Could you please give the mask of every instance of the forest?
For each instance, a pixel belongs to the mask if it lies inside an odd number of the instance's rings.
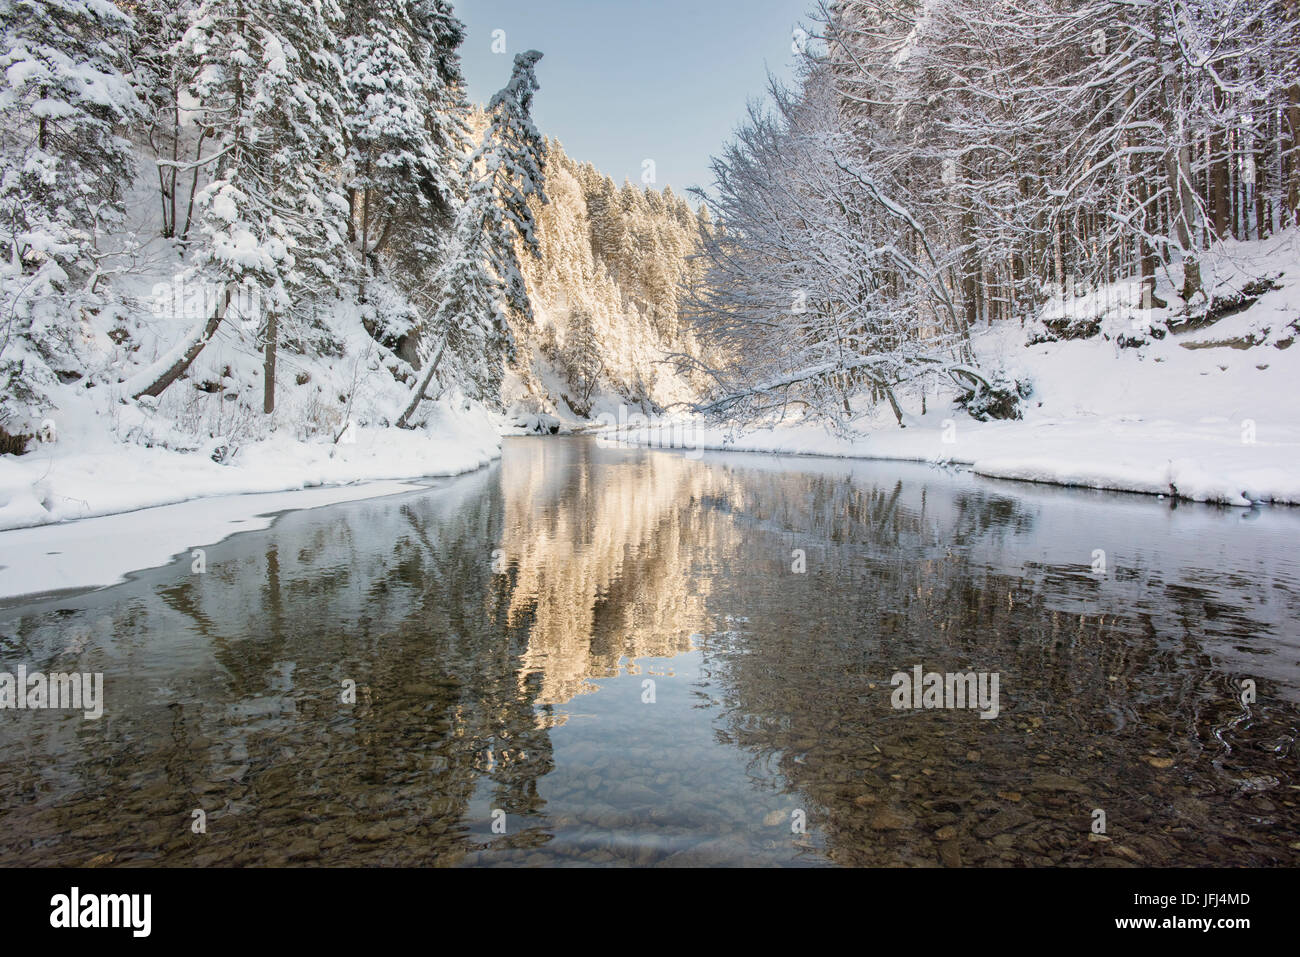
[[[716,385],[709,409],[743,421],[795,404],[842,427],[852,418],[857,398],[890,402],[902,422],[894,391],[937,377],[995,409],[997,388],[1014,407],[1016,386],[972,369],[971,334],[981,326],[1032,321],[1054,299],[1064,338],[1095,334],[1105,310],[1127,310],[1134,344],[1219,315],[1225,297],[1252,303],[1250,284],[1225,293],[1202,265],[1211,250],[1224,254],[1235,241],[1265,240],[1295,225],[1300,207],[1300,5],[1286,0],[1067,0],[1028,5],[970,0],[845,0],[818,6],[815,31],[799,33],[802,73],[794,86],[775,83],[714,164],[713,212],[723,227],[705,238],[706,276],[691,307],[706,336],[724,355],[762,355],[763,363],[725,363],[705,369]]]
[[[368,0],[306,5],[286,0],[216,0],[194,3],[23,0],[0,9],[3,130],[0,134],[4,330],[0,354],[6,436],[15,445],[73,415],[89,389],[104,394],[94,412],[119,404],[143,413],[119,437],[168,444],[201,435],[255,438],[268,430],[257,418],[335,440],[355,423],[410,427],[426,412],[431,381],[480,402],[495,402],[514,341],[511,326],[526,327],[532,317],[518,259],[538,254],[532,201],[544,202],[545,144],[529,118],[540,52],[519,53],[473,140],[458,55],[464,29],[444,0]],[[359,387],[377,374],[387,385]]]
[[[521,52],[486,105],[468,102],[459,56],[466,31],[447,0],[341,0],[306,6],[286,0],[18,0],[0,10],[0,151],[5,176],[0,184],[0,438],[11,453],[92,432],[120,444],[203,452],[221,464],[274,434],[339,446],[369,428],[443,434],[469,413],[481,432],[575,428],[618,405],[743,428],[796,417],[851,436],[885,409],[899,427],[943,394],[976,419],[1019,419],[1036,383],[972,339],[983,328],[1023,327],[1031,343],[1091,338],[1119,316],[1119,345],[1138,347],[1247,308],[1275,285],[1250,245],[1288,234],[1300,215],[1300,18],[1295,0],[1062,0],[1030,6],[969,0],[844,0],[816,5],[793,37],[794,82],[774,80],[712,162],[713,182],[688,196],[609,178],[534,125],[540,51]]]

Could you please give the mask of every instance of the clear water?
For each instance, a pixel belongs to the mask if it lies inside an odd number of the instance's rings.
[[[283,515],[272,527],[207,548],[207,573],[191,574],[188,554],[115,588],[0,607],[0,670],[103,671],[106,707],[98,722],[60,711],[0,711],[0,864],[219,865],[1292,865],[1300,862],[1296,731],[1300,721],[1300,509],[1228,510],[1138,497],[997,482],[921,465],[602,449],[588,438],[509,439],[499,465],[416,493]],[[974,709],[894,709],[890,677],[919,665],[926,671],[997,673],[1001,713],[986,721]],[[1255,682],[1256,701],[1241,701],[1245,679]]]

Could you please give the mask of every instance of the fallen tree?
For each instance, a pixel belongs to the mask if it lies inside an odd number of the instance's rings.
[[[228,283],[224,288],[219,302],[211,317],[192,331],[189,335],[155,363],[132,378],[127,384],[126,391],[136,400],[146,396],[156,398],[184,373],[215,335],[225,317],[233,297],[233,287]]]

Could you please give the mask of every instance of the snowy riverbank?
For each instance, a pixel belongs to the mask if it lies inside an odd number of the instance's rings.
[[[1127,414],[1076,418],[1035,416],[1021,422],[981,423],[950,418],[951,412],[910,418],[907,430],[882,430],[852,440],[834,436],[817,426],[797,423],[741,433],[704,427],[691,427],[684,445],[680,440],[670,444],[682,448],[926,462],[966,466],[989,477],[1171,496],[1189,500],[1247,506],[1257,502],[1300,504],[1300,429],[1274,419],[1256,422],[1257,438],[1253,445],[1243,444],[1241,423],[1221,416],[1192,421]],[[634,444],[666,447],[666,430],[627,433]]]
[[[13,529],[109,515],[215,496],[233,496],[458,474],[481,467],[500,455],[500,436],[484,414],[444,415],[427,431],[357,428],[353,441],[295,440],[279,433],[237,451],[228,464],[218,464],[209,454],[119,443],[106,435],[85,434],[80,440],[41,445],[25,456],[0,456],[0,529]],[[0,535],[0,554],[7,554],[10,541]]]
[[[227,466],[201,454],[104,442],[94,450],[58,444],[42,446],[29,455],[0,457],[0,561],[0,598],[114,584],[130,572],[157,567],[177,559],[189,562],[191,549],[213,545],[232,534],[268,527],[276,513],[417,490],[419,486],[402,480],[452,475],[475,470],[500,457],[500,438],[481,414],[444,417],[438,434],[390,429],[360,429],[351,443],[299,442],[278,435],[241,450]]]
[[[416,490],[420,486],[390,481],[262,494],[224,495],[59,524],[0,531],[0,600],[39,593],[108,586],[122,581],[128,573],[159,567],[175,559],[189,566],[198,556],[192,549],[205,549],[236,533],[267,528],[279,512],[312,508]]]
[[[1167,318],[1163,312],[1142,316],[1125,305],[1137,299],[1132,285],[1119,284],[1068,304],[1076,314],[1101,317],[1100,329],[1089,338],[1029,343],[1043,332],[1040,325],[1004,324],[976,333],[974,347],[983,367],[1033,382],[1033,393],[1023,406],[1023,420],[978,422],[952,404],[953,395],[927,395],[927,414],[906,416],[902,430],[885,408],[859,419],[856,438],[836,437],[819,425],[792,419],[772,427],[737,431],[692,423],[672,429],[630,429],[618,434],[634,444],[870,458],[959,464],[991,477],[1154,494],[1240,506],[1261,502],[1300,504],[1300,348],[1291,348],[1300,336],[1300,237],[1294,230],[1269,242],[1231,245],[1209,268],[1225,293],[1261,276],[1276,282],[1251,307],[1210,324],[1124,348],[1119,340],[1133,333],[1135,316],[1145,323]],[[906,409],[920,411],[920,395],[901,395]],[[1168,296],[1172,284],[1165,280],[1160,291]]]

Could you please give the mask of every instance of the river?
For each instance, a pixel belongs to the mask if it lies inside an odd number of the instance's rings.
[[[0,605],[0,670],[103,673],[103,717],[63,710],[0,712],[0,864],[225,865],[1292,865],[1300,863],[1296,732],[1300,714],[1300,509],[1221,509],[1129,495],[1000,482],[919,464],[602,448],[590,437],[508,439],[499,464],[416,492],[295,512],[206,549],[206,569],[195,573],[188,555],[111,588]],[[996,677],[996,717],[990,707],[898,707],[895,674]]]

